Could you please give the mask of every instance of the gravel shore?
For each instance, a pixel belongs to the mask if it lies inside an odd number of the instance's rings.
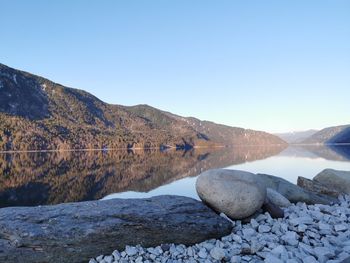
[[[339,196],[340,203],[329,206],[320,204],[310,205],[299,203],[284,209],[285,213],[284,218],[274,219],[267,213],[260,215],[245,225],[240,221],[233,221],[234,227],[232,233],[219,240],[210,240],[191,246],[168,244],[152,248],[134,247],[127,246],[124,251],[114,251],[112,255],[98,257],[90,260],[90,263],[133,262],[139,263],[164,262],[209,262],[266,262],[277,263],[281,262],[300,263],[326,262],[330,263],[343,262],[349,262],[350,252],[350,196]]]

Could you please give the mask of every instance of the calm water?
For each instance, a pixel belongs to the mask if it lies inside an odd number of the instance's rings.
[[[194,150],[185,152],[181,151],[168,151],[164,152],[154,151],[113,151],[103,152],[99,151],[79,152],[45,153],[12,153],[0,154],[0,207],[11,206],[30,206],[101,199],[146,197],[163,194],[175,194],[198,198],[194,186],[197,175],[204,171],[213,168],[225,168],[245,170],[257,173],[266,173],[282,177],[296,184],[297,176],[311,178],[324,169],[329,168],[344,170],[350,170],[350,147],[301,146],[284,148],[285,147],[242,147],[207,149]]]

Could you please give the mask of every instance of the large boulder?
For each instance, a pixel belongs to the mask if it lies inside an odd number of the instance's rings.
[[[259,179],[266,188],[270,188],[278,192],[285,197],[292,203],[303,202],[307,204],[329,204],[333,202],[337,202],[337,199],[330,197],[316,194],[309,191],[305,190],[298,186],[293,184],[282,178],[270,175],[262,174],[257,174]]]
[[[306,190],[319,194],[331,196],[336,198],[340,195],[342,194],[342,193],[331,187],[329,186],[331,185],[326,186],[318,182],[319,181],[312,180],[299,176],[297,180],[297,185]]]
[[[257,181],[257,175],[248,172],[233,170],[215,169],[213,170],[209,170],[201,174],[196,181],[196,189],[200,199],[218,212],[224,213],[232,219],[242,219],[252,215],[263,206],[266,196],[266,187]]]
[[[350,171],[343,171],[330,169],[326,169],[313,178],[313,180],[320,183],[325,186],[333,189],[346,194],[350,194]]]
[[[171,196],[159,196],[147,199],[119,199],[55,205],[51,206],[34,207],[0,208],[0,262],[87,262],[89,258],[102,254],[112,253],[114,249],[124,249],[126,245],[135,245],[140,244],[145,247],[159,245],[163,243],[178,243],[190,245],[212,238],[219,238],[230,233],[233,225],[215,213],[201,202],[187,197]]]

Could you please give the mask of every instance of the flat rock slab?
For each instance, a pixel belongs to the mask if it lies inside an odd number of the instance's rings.
[[[230,234],[232,226],[229,222],[219,216],[201,202],[191,198],[176,196],[159,196],[147,199],[117,199],[102,201],[93,201],[78,203],[63,204],[51,206],[6,208],[0,209],[0,262],[86,262],[97,255],[109,253],[116,249],[124,249],[126,245],[135,245],[140,244],[144,247],[153,246],[168,243],[194,244],[212,238],[218,238]]]
[[[338,191],[330,186],[326,186],[316,181],[315,181],[299,176],[297,180],[297,185],[306,190],[319,194],[335,197],[336,198],[343,193]]]

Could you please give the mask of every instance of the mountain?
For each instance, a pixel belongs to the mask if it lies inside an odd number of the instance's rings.
[[[340,125],[342,126],[337,126],[325,128],[311,136],[303,141],[303,143],[308,144],[339,144],[350,143],[350,125]]]
[[[161,148],[174,147],[184,149],[203,146],[250,145],[285,144],[285,142],[276,136],[263,132],[221,125],[192,118],[181,117],[146,105],[126,106],[107,104],[85,91],[66,87],[41,77],[0,64],[0,150],[50,150],[120,148]]]
[[[283,140],[289,143],[300,143],[317,132],[319,132],[316,130],[309,130],[305,131],[298,131],[286,133],[276,133],[275,135],[279,137]]]

